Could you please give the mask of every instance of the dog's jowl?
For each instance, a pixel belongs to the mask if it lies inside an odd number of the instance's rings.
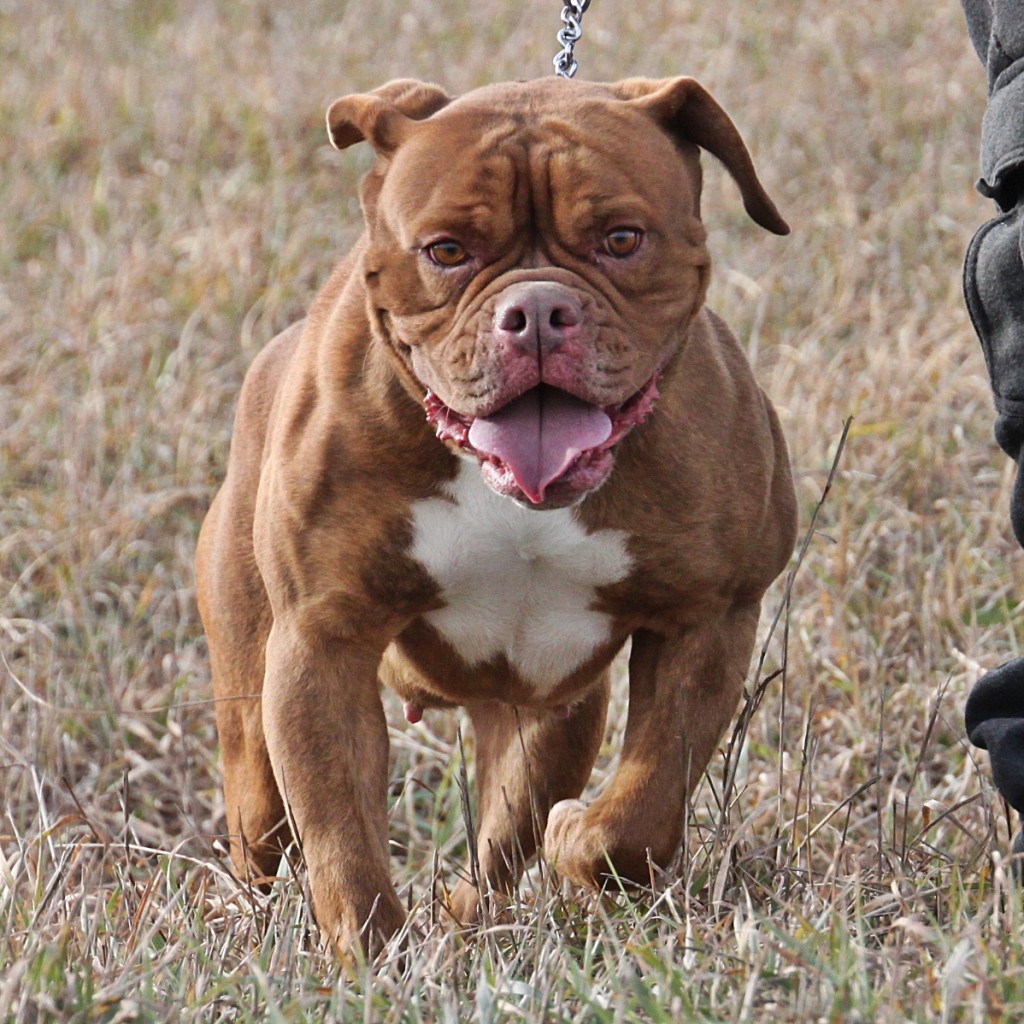
[[[621,879],[641,881],[671,859],[682,835],[686,800],[735,710],[749,664],[762,595],[791,555],[796,507],[786,449],[776,416],[729,329],[703,306],[711,266],[700,216],[702,149],[726,165],[754,221],[778,235],[789,230],[763,188],[732,120],[693,79],[591,84],[552,79],[482,88],[454,101],[437,87],[406,80],[335,101],[327,115],[331,139],[339,149],[366,140],[378,156],[361,189],[366,231],[317,296],[307,315],[259,353],[242,388],[227,476],[203,526],[198,553],[199,601],[211,653],[233,863],[243,877],[272,876],[295,828],[303,848],[318,922],[341,952],[359,942],[374,951],[400,928],[405,916],[389,875],[387,819],[388,737],[379,687],[393,687],[414,721],[426,707],[465,706],[475,731],[478,857],[484,889],[508,890],[542,836],[545,856],[571,881],[599,887],[610,862]],[[617,774],[590,805],[580,801],[606,725],[609,662],[631,637],[629,721]],[[460,882],[451,909],[465,923],[478,915],[478,888]]]

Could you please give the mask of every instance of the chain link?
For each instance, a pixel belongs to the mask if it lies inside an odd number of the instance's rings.
[[[581,20],[592,0],[567,0],[560,15],[563,26],[556,38],[563,48],[555,57],[553,61],[556,75],[570,79],[577,71],[578,63],[573,55],[573,48],[582,36]]]

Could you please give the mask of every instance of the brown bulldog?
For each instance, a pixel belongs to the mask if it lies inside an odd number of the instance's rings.
[[[336,101],[328,113],[330,137],[339,149],[366,139],[378,156],[361,189],[366,233],[329,279],[305,319],[278,336],[257,356],[242,389],[227,477],[202,528],[198,552],[199,603],[211,653],[233,864],[242,877],[271,876],[292,835],[301,842],[318,923],[339,949],[378,949],[405,921],[388,864],[388,739],[380,683],[402,695],[411,721],[426,707],[466,706],[475,729],[480,888],[463,880],[451,898],[454,915],[467,923],[478,915],[480,889],[509,890],[539,843],[559,872],[581,885],[598,886],[610,872],[639,883],[672,858],[682,835],[687,798],[736,708],[751,655],[762,594],[787,562],[795,538],[795,502],[787,453],[776,415],[727,327],[703,306],[711,266],[700,216],[701,148],[719,158],[736,180],[751,218],[773,233],[788,232],[729,117],[694,79],[591,84],[554,79],[482,88],[454,101],[437,87],[405,80]],[[589,805],[579,801],[605,729],[609,663],[629,639],[629,721],[616,777]]]

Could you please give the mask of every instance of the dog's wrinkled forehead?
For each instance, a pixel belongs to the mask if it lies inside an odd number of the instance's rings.
[[[484,236],[514,230],[514,223],[526,220],[553,230],[570,230],[578,220],[642,219],[690,216],[697,212],[696,146],[690,168],[679,147],[649,119],[619,103],[610,105],[597,99],[566,108],[530,103],[527,95],[520,104],[488,102],[488,94],[472,94],[429,118],[392,156],[381,195],[394,227],[418,237],[402,239],[410,244],[436,232],[458,228]]]

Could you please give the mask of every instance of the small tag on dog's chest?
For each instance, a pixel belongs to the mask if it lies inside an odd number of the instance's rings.
[[[469,666],[479,665],[503,654],[522,679],[543,696],[585,663],[610,638],[611,616],[592,608],[597,588],[619,582],[627,576],[632,565],[625,531],[609,530],[587,533],[570,508],[535,512],[494,493],[483,480],[477,466],[462,459],[458,477],[445,487],[450,497],[418,501],[412,508],[414,538],[411,553],[440,585],[445,606],[424,616]]]

